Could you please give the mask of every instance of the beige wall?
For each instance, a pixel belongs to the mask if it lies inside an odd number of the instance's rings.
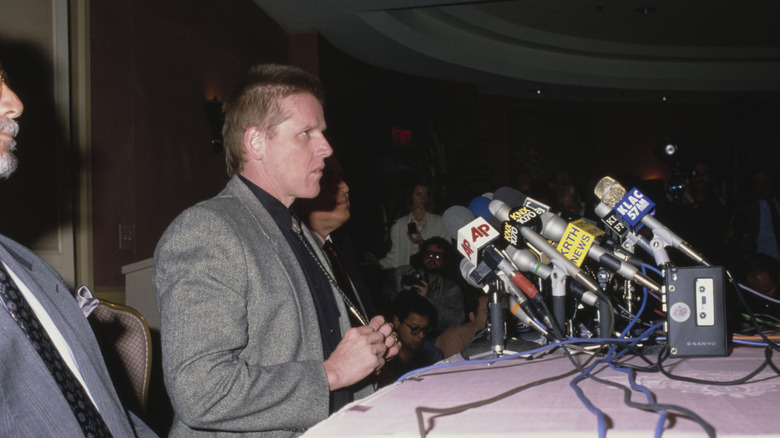
[[[91,3],[91,87],[93,206],[92,223],[95,285],[98,292],[105,293],[124,288],[123,266],[152,257],[155,246],[166,227],[183,209],[216,194],[227,182],[223,153],[213,149],[204,103],[213,97],[223,100],[248,67],[259,62],[288,62],[291,45],[287,34],[250,0],[215,2],[211,0],[118,0],[109,2],[97,1]],[[304,48],[294,57],[316,67],[316,45],[306,44],[313,36],[297,36],[294,48]],[[119,225],[132,230],[133,240],[124,249],[119,247]]]

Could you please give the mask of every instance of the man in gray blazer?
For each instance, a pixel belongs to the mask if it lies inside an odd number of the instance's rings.
[[[324,159],[333,152],[323,133],[325,129],[322,84],[311,75],[293,67],[262,64],[251,69],[244,82],[225,103],[224,139],[230,180],[222,193],[183,212],[167,229],[156,248],[153,278],[157,291],[160,312],[164,378],[176,414],[170,437],[227,436],[296,436],[348,402],[357,388],[399,350],[391,326],[377,316],[365,326],[350,328],[343,299],[330,284],[326,271],[314,252],[313,243],[289,207],[295,199],[317,196]]]
[[[77,437],[86,435],[64,394],[73,395],[69,390],[61,390],[38,350],[40,343],[32,341],[29,328],[23,329],[16,319],[20,317],[17,291],[35,315],[35,324],[40,323],[62,360],[56,363],[68,368],[88,397],[86,403],[93,403],[113,437],[156,436],[147,426],[122,405],[113,386],[95,337],[85,315],[68,287],[56,271],[28,249],[5,236],[0,236],[0,275],[7,284],[2,286],[4,291],[0,296],[0,401],[0,436],[5,438],[28,437]],[[14,135],[19,130],[15,120],[23,110],[22,103],[5,82],[7,72],[0,66],[0,174],[0,178],[8,178],[16,167]]]

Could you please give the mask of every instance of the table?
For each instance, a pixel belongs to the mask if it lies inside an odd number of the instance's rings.
[[[489,363],[464,361],[458,354],[449,360],[454,366],[424,371],[402,382],[386,387],[369,397],[352,403],[308,431],[304,437],[486,437],[592,437],[599,436],[597,417],[584,406],[569,383],[580,373],[565,355],[552,354],[532,360],[520,358]],[[660,373],[637,372],[636,382],[647,387],[655,395],[656,403],[674,404],[691,410],[716,429],[717,436],[741,437],[770,436],[780,437],[780,377],[769,366],[748,382],[733,386],[721,386],[672,380]],[[607,437],[652,437],[660,414],[628,407],[624,402],[623,390],[585,378],[579,385],[585,396],[607,416]],[[745,376],[759,367],[765,358],[763,348],[739,346],[728,357],[671,359],[664,362],[664,368],[676,375],[719,381],[731,381]],[[663,437],[702,437],[708,435],[699,424],[681,415],[671,415],[665,422]],[[607,364],[600,364],[592,371],[595,376],[608,381],[628,384],[627,374],[610,368]],[[644,393],[632,391],[631,400],[642,403],[647,401]],[[587,356],[579,353],[576,360],[583,362]],[[780,356],[775,356],[774,365],[780,364]],[[639,358],[633,358],[630,363],[640,364]]]

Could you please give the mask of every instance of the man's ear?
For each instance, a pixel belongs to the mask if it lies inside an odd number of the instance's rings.
[[[264,158],[267,137],[266,136],[266,131],[254,126],[247,129],[244,133],[243,141],[244,149],[248,159],[255,161],[260,161]]]
[[[470,311],[468,314],[468,319],[470,322],[474,322],[476,318],[476,316],[474,312]]]
[[[400,324],[400,320],[397,316],[393,316],[393,324],[396,330],[397,330],[400,328],[401,322]]]

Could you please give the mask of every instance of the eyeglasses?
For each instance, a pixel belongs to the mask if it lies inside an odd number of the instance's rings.
[[[433,328],[433,327],[429,326],[423,327],[413,327],[410,325],[404,320],[401,322],[409,328],[412,336],[416,336],[421,333],[421,332],[427,336],[432,332]]]
[[[425,258],[429,259],[433,258],[438,260],[444,258],[444,253],[437,252],[431,251],[426,251],[425,256]]]

